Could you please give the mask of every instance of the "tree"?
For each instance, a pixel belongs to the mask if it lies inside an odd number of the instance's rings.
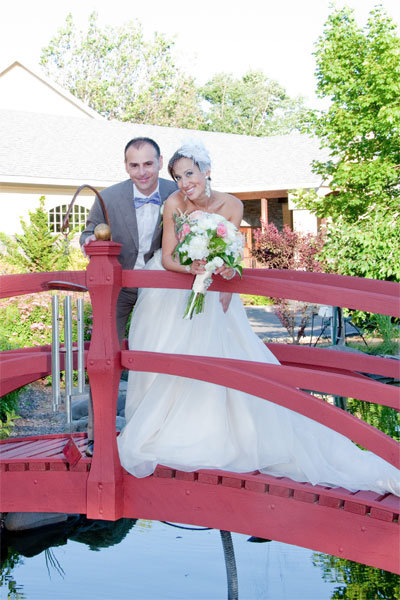
[[[187,76],[175,66],[173,52],[174,42],[156,32],[152,41],[145,41],[140,22],[131,21],[121,26],[99,28],[97,21],[97,15],[94,11],[89,18],[87,32],[77,31],[71,13],[67,16],[65,25],[42,51],[41,64],[49,76],[99,113],[107,118],[140,123],[186,127],[195,127],[201,120],[201,112],[197,103],[197,92],[193,79]]]
[[[344,216],[338,217],[335,222],[330,224],[327,230],[326,242],[322,254],[331,271],[347,275],[394,281],[400,281],[400,207],[388,205],[387,207],[374,203],[369,206],[366,212],[353,222],[348,222]]]
[[[325,162],[314,162],[313,170],[327,180],[334,193],[324,198],[313,196],[304,197],[300,204],[323,217],[341,218],[347,222],[355,222],[362,215],[366,215],[371,204],[392,210],[396,206],[400,193],[400,41],[394,24],[380,6],[371,11],[365,30],[358,27],[353,16],[353,9],[345,8],[334,11],[328,18],[323,34],[317,42],[315,54],[317,61],[317,93],[320,98],[330,98],[331,104],[326,112],[315,111],[309,114],[308,132],[319,137],[322,146],[330,148],[330,159]]]
[[[206,130],[257,136],[263,136],[281,134],[285,134],[300,127],[300,123],[306,111],[302,98],[290,99],[283,87],[275,81],[269,79],[260,71],[248,71],[242,78],[236,79],[230,74],[222,73],[216,75],[200,89],[200,94],[207,103],[205,111],[205,124],[201,127]]]
[[[34,211],[29,211],[30,223],[26,223],[22,217],[20,221],[23,232],[23,235],[17,235],[15,240],[3,233],[0,233],[0,241],[4,246],[4,259],[22,271],[29,272],[45,272],[61,270],[65,270],[69,263],[69,255],[65,253],[62,247],[62,239],[60,235],[54,235],[49,232],[48,221],[48,217],[44,205],[45,198],[42,196],[39,201],[39,207]]]

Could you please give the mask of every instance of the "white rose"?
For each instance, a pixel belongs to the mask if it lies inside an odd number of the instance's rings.
[[[190,241],[188,245],[189,246],[188,250],[188,254],[192,260],[197,260],[205,258],[209,255],[208,244],[207,237],[201,236],[194,236]]]

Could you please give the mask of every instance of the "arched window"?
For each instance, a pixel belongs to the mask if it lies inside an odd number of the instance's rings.
[[[68,205],[64,204],[56,207],[49,210],[48,215],[48,219],[49,231],[53,233],[60,233],[64,217],[68,209]],[[73,230],[83,231],[89,211],[86,207],[75,204],[73,207],[69,217],[70,230],[75,229]]]

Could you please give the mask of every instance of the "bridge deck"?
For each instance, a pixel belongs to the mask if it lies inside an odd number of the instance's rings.
[[[278,478],[254,472],[242,474],[208,470],[184,472],[159,465],[153,475],[140,480],[123,471],[116,494],[124,497],[122,516],[127,517],[171,520],[229,530],[304,546],[400,573],[399,554],[399,527],[400,499],[390,494],[379,494],[369,491],[351,492],[342,488],[333,488],[296,482],[286,478]],[[3,473],[2,505],[5,511],[88,513],[87,502],[87,488],[92,460],[84,455],[87,441],[85,433],[74,433],[9,439],[0,441],[0,469]],[[102,502],[102,491],[99,485],[99,507]],[[376,542],[381,536],[385,543]]]

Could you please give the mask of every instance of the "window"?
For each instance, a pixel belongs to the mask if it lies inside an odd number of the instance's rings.
[[[48,215],[48,219],[49,231],[53,233],[60,233],[65,214],[67,213],[68,205],[61,205],[49,210]],[[75,204],[73,207],[69,217],[69,222],[70,230],[74,230],[83,231],[89,211],[87,208]]]

